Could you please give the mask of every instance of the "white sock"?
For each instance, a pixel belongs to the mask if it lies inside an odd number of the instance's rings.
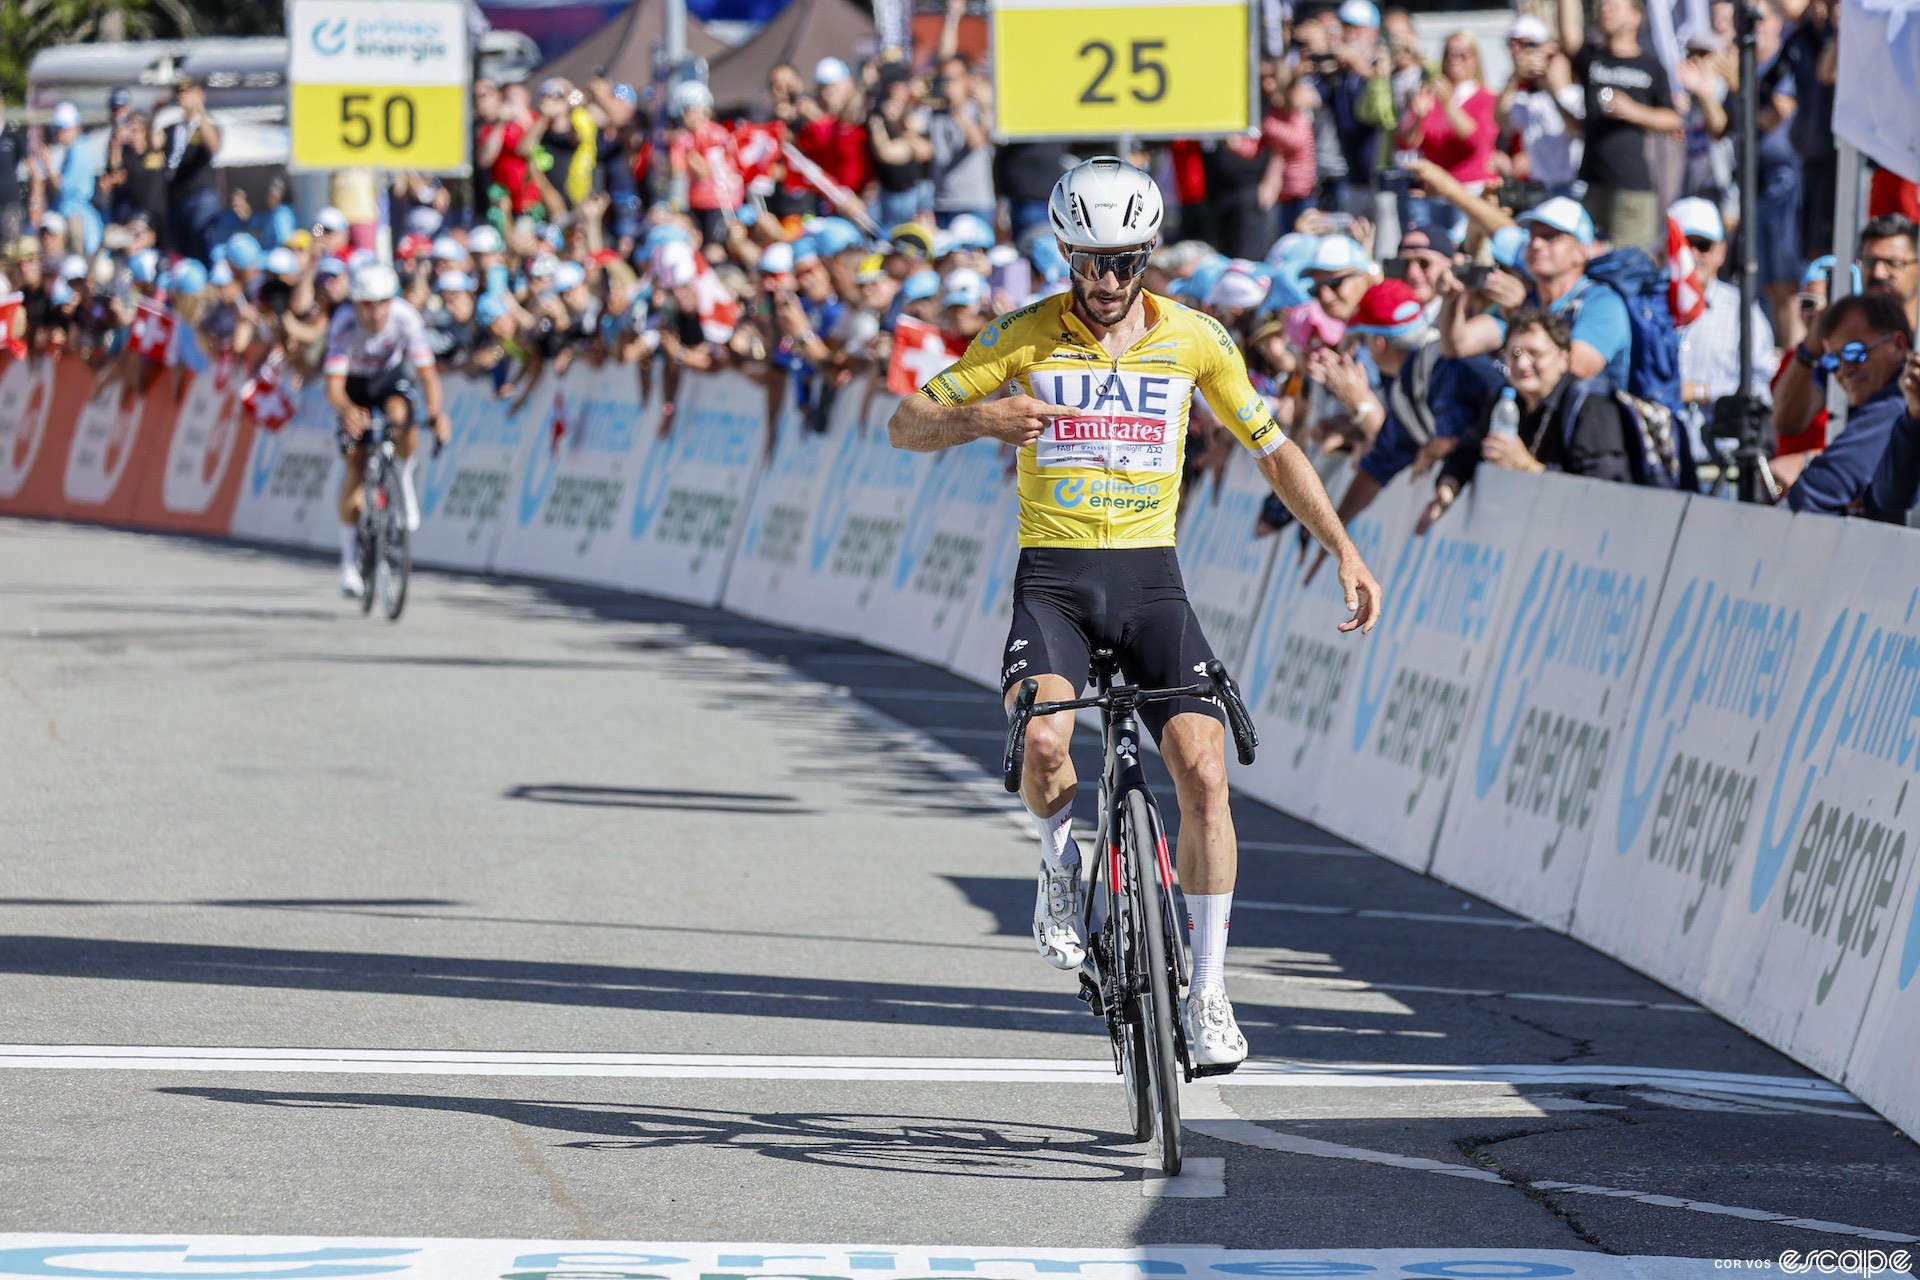
[[[1188,917],[1193,964],[1191,988],[1195,993],[1205,989],[1224,991],[1224,955],[1228,941],[1232,892],[1220,894],[1184,894]]]
[[[338,532],[341,555],[342,567],[358,567],[358,537],[357,524],[342,524],[338,525]]]
[[[398,460],[398,470],[401,481],[406,490],[410,494],[415,492],[413,486],[413,476],[417,455]]]
[[[1072,840],[1070,831],[1072,814],[1070,802],[1052,816],[1031,815],[1040,838],[1043,862],[1050,868],[1056,870],[1078,870],[1081,864],[1079,848]]]

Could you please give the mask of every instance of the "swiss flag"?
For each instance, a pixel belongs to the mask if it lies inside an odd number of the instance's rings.
[[[173,314],[165,304],[143,297],[138,304],[135,317],[129,330],[128,345],[132,352],[155,363],[165,365],[171,363],[172,344],[175,322]]]
[[[275,350],[241,389],[241,402],[247,411],[262,428],[276,432],[294,417],[295,405],[284,382],[284,362],[280,352]]]
[[[1668,303],[1675,327],[1683,327],[1697,321],[1706,311],[1705,287],[1694,252],[1677,222],[1667,218]]]
[[[903,396],[912,395],[956,361],[965,349],[964,343],[957,346],[940,328],[902,313],[897,319],[893,346],[887,374],[887,391]]]
[[[784,122],[775,121],[766,123],[743,122],[736,126],[734,134],[741,176],[753,192],[770,193],[774,188],[774,180],[781,157],[781,145],[785,130]]]
[[[23,338],[15,336],[15,330],[23,310],[24,296],[17,292],[0,293],[0,350],[6,351],[15,359],[24,359],[28,348]]]

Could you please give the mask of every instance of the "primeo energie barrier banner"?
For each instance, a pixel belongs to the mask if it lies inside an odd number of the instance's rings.
[[[1414,532],[1427,487],[1397,480],[1354,523],[1351,533],[1384,585],[1384,623],[1365,639],[1335,630],[1346,614],[1331,566],[1311,577],[1293,530],[1255,539],[1262,480],[1248,458],[1192,483],[1182,502],[1181,561],[1197,611],[1242,685],[1265,741],[1258,762],[1234,776],[1249,793],[1596,946],[1690,996],[1847,1086],[1909,1132],[1920,1124],[1920,805],[1920,546],[1907,531],[1550,476],[1482,470],[1466,497],[1424,536]],[[448,378],[453,443],[420,465],[419,563],[619,586],[879,645],[997,688],[1017,549],[1011,454],[988,442],[929,456],[893,450],[885,428],[896,399],[863,379],[839,390],[822,433],[809,430],[785,379],[581,364],[501,400],[480,383]],[[0,362],[0,514],[98,521],[332,548],[340,465],[331,415],[317,386],[303,388],[287,427],[258,430],[220,368],[102,378],[74,359]]]

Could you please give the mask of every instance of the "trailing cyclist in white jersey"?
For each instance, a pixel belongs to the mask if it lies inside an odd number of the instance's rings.
[[[1051,226],[1072,269],[1070,297],[1043,300],[989,325],[955,365],[897,408],[888,429],[896,447],[929,452],[989,437],[1018,448],[1021,531],[1012,625],[1003,659],[1003,693],[1010,706],[1022,681],[1034,678],[1042,702],[1074,699],[1087,678],[1091,650],[1112,649],[1128,682],[1150,688],[1186,687],[1213,657],[1184,590],[1174,550],[1174,518],[1189,409],[1196,388],[1225,428],[1253,453],[1273,490],[1336,560],[1351,617],[1339,630],[1371,630],[1379,615],[1380,589],[1347,534],[1308,459],[1280,430],[1226,330],[1211,318],[1143,290],[1145,270],[1163,219],[1162,195],[1148,174],[1114,157],[1097,157],[1061,177],[1048,204]],[[1224,958],[1238,850],[1228,802],[1221,712],[1211,700],[1185,699],[1144,707],[1140,716],[1159,741],[1180,802],[1178,866],[1195,963],[1183,1015],[1193,1064],[1218,1073],[1243,1061],[1248,1051],[1225,991]],[[1035,945],[1049,964],[1072,971],[1085,961],[1080,854],[1070,832],[1077,780],[1068,752],[1074,718],[1069,712],[1032,719],[1026,731],[1022,794],[1039,832],[1042,855],[1034,918]],[[1010,384],[1015,394],[989,399]]]
[[[442,445],[450,439],[450,423],[443,409],[443,391],[424,321],[414,306],[397,297],[399,280],[390,266],[370,261],[355,269],[351,284],[351,306],[342,308],[333,316],[323,368],[327,399],[340,418],[340,446],[346,463],[339,503],[342,594],[358,597],[366,589],[358,566],[357,531],[366,458],[365,437],[371,424],[371,410],[378,408],[385,418],[397,459],[408,530],[419,528],[419,513],[412,476],[417,446],[415,419],[418,398],[424,397],[427,420]]]

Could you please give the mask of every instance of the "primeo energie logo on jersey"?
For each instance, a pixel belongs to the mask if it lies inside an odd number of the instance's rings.
[[[1084,413],[1052,419],[1036,443],[1036,465],[1041,469],[1094,469],[1171,474],[1176,471],[1193,380],[1186,377],[1115,370],[1039,370],[1027,375],[1032,394],[1050,403],[1082,409]]]

